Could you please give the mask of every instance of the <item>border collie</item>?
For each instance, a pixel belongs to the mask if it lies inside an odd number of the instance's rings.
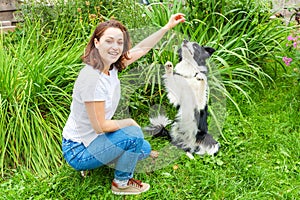
[[[168,99],[177,109],[177,114],[174,121],[169,120],[166,116],[160,115],[154,118],[150,118],[151,125],[145,129],[154,137],[165,136],[170,140],[172,144],[184,150],[190,158],[194,158],[192,153],[203,155],[206,153],[210,155],[214,155],[218,152],[220,145],[208,132],[208,124],[207,120],[208,116],[208,79],[207,81],[208,68],[206,65],[206,61],[212,54],[215,50],[210,47],[204,47],[195,42],[191,42],[184,40],[178,52],[179,56],[179,61],[173,70],[173,65],[170,61],[166,62],[165,67],[166,72],[163,77]],[[166,126],[172,123],[170,132],[166,128]]]

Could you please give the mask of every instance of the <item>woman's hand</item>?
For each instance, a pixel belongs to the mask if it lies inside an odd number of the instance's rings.
[[[115,123],[119,128],[119,129],[130,126],[136,126],[140,128],[140,127],[136,121],[131,118],[125,118],[127,119],[117,120],[113,120]]]
[[[135,126],[140,127],[136,121],[131,118],[127,119],[129,120],[129,126]]]
[[[184,16],[186,16],[182,13],[178,13],[171,15],[171,16],[168,22],[164,27],[169,30],[170,29],[171,29],[175,26],[181,22],[184,22],[185,20]]]

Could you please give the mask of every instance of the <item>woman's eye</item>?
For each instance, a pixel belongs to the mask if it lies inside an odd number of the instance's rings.
[[[123,45],[123,41],[119,41],[118,43],[119,45]]]

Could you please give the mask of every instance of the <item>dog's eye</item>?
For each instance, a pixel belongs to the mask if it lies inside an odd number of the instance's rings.
[[[194,53],[195,54],[199,56],[199,55],[201,52],[201,48],[198,44],[194,43],[193,45]]]
[[[193,43],[193,46],[194,50],[199,50],[200,48],[200,47],[197,43]]]

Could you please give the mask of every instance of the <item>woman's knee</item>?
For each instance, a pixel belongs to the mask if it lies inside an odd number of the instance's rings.
[[[151,151],[151,146],[149,142],[145,140],[144,139],[143,144],[141,149],[141,153],[138,159],[141,160],[146,158],[150,155]]]
[[[140,139],[144,139],[144,135],[141,128],[137,126],[129,126],[122,129],[122,131],[127,135],[131,137],[139,138]]]

